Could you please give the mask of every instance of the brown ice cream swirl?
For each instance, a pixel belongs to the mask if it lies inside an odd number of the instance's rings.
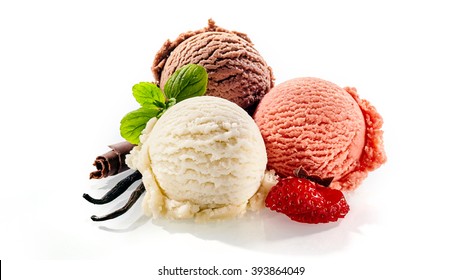
[[[206,95],[221,97],[230,100],[245,109],[257,104],[262,98],[274,85],[272,70],[254,47],[250,39],[243,33],[227,30],[216,26],[214,21],[210,19],[207,27],[200,30],[183,33],[174,41],[167,40],[156,55],[151,69],[156,83],[162,88],[170,76],[179,68],[190,63],[199,64],[206,68],[209,76],[209,81]]]

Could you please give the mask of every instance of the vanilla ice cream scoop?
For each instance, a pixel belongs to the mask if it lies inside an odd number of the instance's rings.
[[[140,144],[127,157],[127,164],[132,168],[141,171],[146,191],[143,207],[147,215],[176,218],[221,219],[240,215],[246,211],[250,199],[259,189],[265,174],[267,159],[264,141],[257,126],[251,117],[239,106],[222,98],[207,96],[186,99],[166,111],[160,119],[151,119],[140,138]]]

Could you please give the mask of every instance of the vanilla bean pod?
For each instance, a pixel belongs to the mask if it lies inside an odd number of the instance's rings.
[[[119,182],[101,198],[100,199],[96,199],[92,197],[88,194],[84,193],[83,196],[86,200],[94,204],[105,204],[111,202],[122,194],[136,181],[142,178],[142,176],[140,172],[136,171],[123,179]]]
[[[132,193],[129,198],[127,202],[122,208],[118,209],[113,212],[103,216],[98,216],[94,215],[90,217],[94,221],[104,221],[116,218],[127,212],[135,203],[144,192],[145,188],[143,183],[140,183],[140,184]]]

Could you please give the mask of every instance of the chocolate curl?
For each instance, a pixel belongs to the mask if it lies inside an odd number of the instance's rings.
[[[96,158],[93,164],[98,169],[90,173],[90,179],[99,179],[118,174],[129,169],[125,162],[125,158],[128,153],[136,146],[126,141],[124,142],[117,143],[109,146],[112,150]]]

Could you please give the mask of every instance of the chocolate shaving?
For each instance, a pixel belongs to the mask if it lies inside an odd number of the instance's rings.
[[[294,175],[299,178],[304,178],[316,183],[325,187],[329,187],[334,178],[334,177],[323,178],[313,175],[309,175],[307,171],[301,166],[300,167],[294,170]]]
[[[83,194],[83,198],[84,198],[88,201],[94,204],[105,204],[111,202],[122,194],[136,181],[140,179],[141,179],[142,175],[139,171],[136,171],[123,179],[119,182],[100,199],[96,199],[85,193]]]
[[[145,188],[143,183],[140,183],[140,184],[132,193],[127,202],[122,208],[118,209],[113,212],[103,216],[98,216],[94,215],[90,217],[94,221],[104,221],[116,218],[127,212],[135,203],[144,192]]]
[[[90,179],[99,179],[118,174],[129,169],[125,162],[125,158],[128,153],[136,146],[126,141],[115,144],[109,146],[112,150],[96,158],[93,164],[98,169],[90,173]]]

